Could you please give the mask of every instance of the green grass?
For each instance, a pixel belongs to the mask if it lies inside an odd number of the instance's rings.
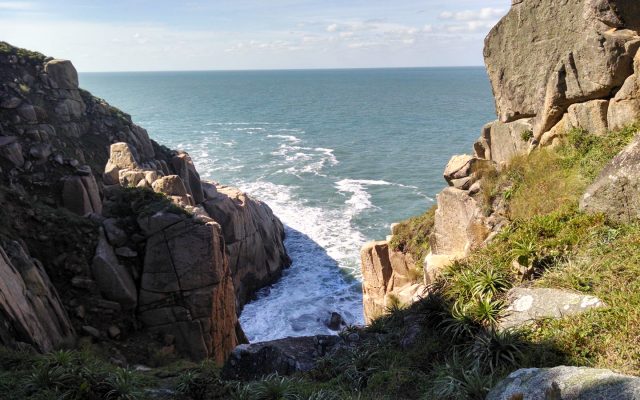
[[[165,195],[161,193],[157,193],[150,189],[146,188],[126,187],[128,188],[122,188],[115,193],[108,206],[106,213],[121,218],[133,216],[135,217],[142,216],[149,216],[161,211],[167,212],[180,215],[191,216],[191,214],[183,208],[175,204]]]
[[[15,55],[19,57],[33,62],[37,62],[41,63],[45,60],[46,56],[38,52],[32,51],[26,49],[20,48],[15,47],[4,41],[0,41],[0,54],[9,55]]]
[[[411,254],[416,266],[416,280],[422,277],[423,271],[423,261],[430,249],[429,237],[433,228],[436,208],[436,206],[432,206],[427,212],[419,216],[413,217],[399,223],[394,229],[394,234],[390,243],[391,249],[407,254]]]

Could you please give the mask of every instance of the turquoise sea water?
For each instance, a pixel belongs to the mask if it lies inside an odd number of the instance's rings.
[[[442,171],[451,155],[469,152],[483,124],[495,118],[490,86],[483,68],[458,68],[281,71],[126,73],[85,73],[80,75],[81,86],[132,115],[134,122],[146,128],[152,138],[169,147],[187,150],[194,159],[202,177],[237,186],[269,204],[288,227],[286,245],[294,264],[276,285],[261,292],[256,300],[246,306],[241,316],[242,325],[251,341],[328,332],[322,321],[332,311],[340,312],[349,323],[362,323],[362,314],[359,263],[359,250],[364,241],[385,239],[390,223],[424,212],[433,203],[435,194],[445,186]]]

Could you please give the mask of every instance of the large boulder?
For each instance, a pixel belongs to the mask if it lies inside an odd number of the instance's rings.
[[[178,152],[171,160],[171,164],[176,174],[181,177],[187,191],[192,197],[195,203],[200,205],[204,200],[204,194],[201,182],[200,177],[190,156],[185,152]]]
[[[536,139],[556,124],[571,104],[610,97],[632,73],[632,60],[640,44],[640,38],[637,34],[637,5],[635,0],[569,0],[561,2],[554,0],[514,1],[510,11],[491,31],[485,40],[484,57],[494,94],[498,116],[503,123],[534,116],[533,131]]]
[[[232,352],[222,371],[222,375],[226,379],[239,380],[248,380],[257,379],[270,374],[288,375],[298,372],[307,372],[314,368],[318,359],[326,355],[343,341],[339,336],[322,336],[292,337],[266,342],[240,345]]]
[[[44,66],[44,71],[48,74],[50,79],[54,82],[59,89],[72,90],[77,90],[79,85],[77,71],[70,61],[66,60],[55,59],[47,62]]]
[[[479,246],[490,232],[484,228],[479,207],[476,201],[465,191],[451,187],[448,187],[437,195],[437,202],[438,206],[435,215],[433,232],[430,238],[431,252],[436,255],[455,255],[466,254],[470,250]]]
[[[134,150],[129,143],[121,142],[111,144],[110,148],[109,159],[105,167],[103,178],[105,184],[110,185],[119,184],[119,174],[120,170],[128,169],[129,170],[136,170],[141,169],[141,167],[136,159]]]
[[[635,400],[640,399],[640,378],[616,373],[609,370],[566,366],[558,366],[560,367],[540,369],[536,368],[522,369],[515,371],[493,388],[487,396],[486,400],[592,400],[596,399]]]
[[[104,232],[101,228],[95,255],[91,267],[91,273],[99,288],[102,294],[106,299],[118,302],[122,305],[123,309],[134,309],[137,303],[137,291],[136,286],[130,273],[125,267],[120,264],[113,249],[109,244]]]
[[[580,129],[585,131],[589,134],[597,135],[601,136],[607,133],[609,128],[608,123],[609,100],[593,100],[588,102],[575,104],[569,106],[567,113],[565,113],[560,121],[551,129],[543,134],[540,140],[540,144],[544,146],[556,144],[559,139],[564,136],[572,129]]]
[[[522,119],[517,121],[506,123],[499,121],[492,122],[484,126],[482,130],[481,136],[474,145],[475,153],[477,157],[493,161],[501,165],[508,162],[516,155],[524,154],[529,150],[530,146],[528,135],[532,130],[531,119]]]
[[[629,124],[637,121],[640,117],[640,53],[637,53],[634,62],[634,67],[635,73],[626,80],[621,88],[611,100],[608,112],[608,124],[610,129],[614,130],[622,128]]]
[[[426,286],[420,281],[416,281],[416,267],[415,262],[411,254],[405,254],[392,248],[387,241],[367,242],[360,251],[361,261],[361,270],[363,277],[362,287],[363,293],[363,305],[365,320],[369,322],[384,314],[389,306],[395,301],[399,301],[403,304],[410,304],[418,300],[426,292]]]
[[[29,343],[41,352],[52,351],[55,347],[63,344],[75,336],[74,330],[55,288],[51,283],[42,265],[36,259],[31,259],[18,242],[9,242],[4,244],[6,251],[0,246],[0,343],[7,346],[14,345],[17,341]]]
[[[501,320],[499,325],[501,329],[507,329],[522,326],[540,319],[553,318],[560,318],[579,314],[595,308],[604,307],[604,303],[596,297],[553,288],[513,288],[507,295],[507,299],[508,305],[506,309],[505,315]]]
[[[92,174],[80,176],[68,176],[63,179],[62,199],[64,207],[77,214],[81,215],[85,215],[89,213],[95,213],[100,214],[102,211],[102,202],[97,184]]]
[[[634,140],[608,163],[594,183],[588,187],[580,202],[581,210],[593,213],[603,213],[613,220],[620,222],[627,223],[640,217],[640,136],[636,136]]]
[[[281,222],[267,205],[232,187],[219,185],[216,192],[210,192],[214,197],[205,201],[203,205],[207,213],[217,222],[221,225],[231,268],[239,306],[244,305],[255,291],[276,281],[281,275],[283,269],[290,265],[290,260],[284,246],[284,228]]]
[[[236,311],[234,289],[226,255],[220,226],[214,222],[203,224],[191,219],[183,219],[178,222],[170,224],[152,234],[147,240],[138,306],[139,318],[150,331],[175,337],[176,348],[181,353],[195,360],[210,358],[221,364],[238,343],[237,328],[239,328]],[[163,221],[167,220],[165,213],[150,218],[159,218]],[[148,222],[148,226],[162,226],[165,222],[159,223]]]

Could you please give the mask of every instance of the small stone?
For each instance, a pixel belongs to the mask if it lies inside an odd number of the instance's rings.
[[[89,290],[93,290],[97,288],[95,281],[87,277],[81,276],[76,276],[72,278],[71,283],[73,287],[85,289]]]
[[[350,342],[358,342],[360,339],[360,335],[357,333],[352,333],[347,336],[347,340]]]
[[[165,346],[169,346],[175,343],[175,336],[170,334],[165,334],[163,337],[163,342]]]
[[[86,334],[95,338],[98,339],[100,338],[100,331],[97,329],[91,326],[85,325],[86,326],[82,326],[82,332],[86,333]]]
[[[0,102],[0,108],[10,109],[14,109],[18,107],[22,102],[23,101],[19,98],[15,97],[11,97]]]
[[[86,315],[86,310],[84,306],[85,305],[80,305],[76,307],[74,311],[76,316],[81,319],[84,319]]]
[[[326,326],[331,330],[336,331],[340,330],[341,326],[345,324],[343,318],[340,314],[336,312],[332,312],[329,319],[326,322]]]
[[[133,258],[137,257],[138,253],[128,247],[120,247],[115,250],[116,255],[121,257],[128,258]]]
[[[108,328],[108,334],[110,338],[114,339],[119,338],[121,334],[121,330],[116,326],[113,326],[113,325]]]
[[[61,165],[65,164],[64,163],[64,160],[61,154],[56,154],[53,159],[56,162]]]

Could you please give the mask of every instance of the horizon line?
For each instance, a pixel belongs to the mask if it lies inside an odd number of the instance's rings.
[[[449,66],[417,66],[395,67],[336,67],[300,68],[273,68],[241,69],[213,69],[159,70],[124,70],[104,71],[93,70],[77,71],[82,74],[89,73],[168,73],[191,72],[261,72],[294,71],[333,71],[356,70],[381,70],[386,69],[390,70],[409,69],[427,69],[450,68],[485,68],[485,65],[453,65]]]

